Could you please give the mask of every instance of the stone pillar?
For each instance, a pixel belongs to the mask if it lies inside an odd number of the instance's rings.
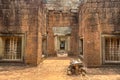
[[[57,44],[58,43],[57,36],[54,37],[55,41],[54,40],[55,44],[55,51],[59,50],[58,49]]]
[[[3,56],[3,54],[4,48],[2,38],[0,38],[0,60]]]
[[[68,38],[68,51],[70,51],[70,36],[68,36],[67,40]]]
[[[65,50],[68,51],[68,37],[66,35],[67,39],[65,39]]]
[[[57,39],[57,51],[60,50],[60,41],[58,36]]]

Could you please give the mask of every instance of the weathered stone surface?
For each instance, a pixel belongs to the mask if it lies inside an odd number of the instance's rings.
[[[55,37],[53,29],[55,27],[57,28],[58,26],[59,31],[62,27],[66,27],[64,28],[68,27],[71,31],[70,30],[69,34],[65,34],[65,36],[70,36],[70,49],[69,54],[75,55],[78,54],[78,18],[77,13],[67,12],[58,11],[52,10],[54,11],[49,11],[48,20],[48,25],[47,29],[48,35],[48,43],[47,41],[48,48],[47,50],[48,54],[55,55],[56,55],[55,46]],[[59,26],[61,28],[59,29]],[[60,32],[62,32],[61,30]]]
[[[78,9],[78,8],[80,1],[81,0],[68,0],[70,1],[66,0],[46,0],[46,4],[47,2],[46,6],[48,10],[58,10],[69,11],[71,9]],[[45,3],[45,0],[44,1]]]
[[[84,2],[82,6],[80,6],[79,19],[79,31],[80,29],[79,35],[83,38],[84,42],[83,40],[84,48],[84,55],[85,61],[88,66],[100,66],[104,63],[101,62],[103,61],[102,58],[103,58],[102,45],[101,35],[107,34],[111,35],[116,33],[114,32],[119,32],[120,30],[120,24],[119,26],[120,20],[119,21],[120,13],[120,1],[118,0],[86,0],[88,1]]]
[[[44,8],[43,8],[41,0],[0,0],[0,34],[4,33],[7,34],[21,34],[21,33],[25,35],[24,38],[25,36],[24,45],[24,62],[26,63],[35,65],[39,63],[41,58],[42,50],[41,51],[42,47],[41,49],[42,41],[42,35],[46,33],[45,28],[46,30],[46,14],[44,14],[45,12]],[[42,31],[43,29],[43,33]]]

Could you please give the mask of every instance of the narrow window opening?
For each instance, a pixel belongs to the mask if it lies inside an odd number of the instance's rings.
[[[80,55],[83,55],[83,39],[80,39],[79,45]]]
[[[114,62],[112,63],[116,62],[120,62],[120,38],[116,37],[107,37],[109,38],[105,38],[105,62]]]

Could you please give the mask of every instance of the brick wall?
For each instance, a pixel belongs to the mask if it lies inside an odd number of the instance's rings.
[[[55,55],[56,54],[55,50],[54,37],[53,31],[52,28],[55,27],[71,27],[72,31],[70,37],[71,35],[70,46],[70,53],[74,54],[78,54],[78,14],[77,13],[67,12],[58,11],[56,10],[57,11],[51,10],[53,11],[49,11],[48,16],[48,24],[47,28],[48,36],[48,40],[47,45],[48,49],[47,50],[48,54],[52,54]]]
[[[80,9],[79,12],[79,28],[80,32],[79,33],[80,37],[82,37],[84,41],[84,60],[86,64],[86,65],[91,66],[101,66],[102,64],[102,54],[101,35],[108,34],[116,34],[115,32],[120,30],[120,28],[118,27],[120,27],[119,23],[120,23],[119,17],[120,11],[120,1],[118,0],[87,0],[87,1],[82,3],[79,8]]]
[[[43,8],[41,1],[41,0],[37,1],[39,0],[0,0],[0,33],[12,34],[16,33],[14,34],[24,34],[25,39],[24,42],[25,43],[24,46],[25,47],[24,54],[24,62],[26,63],[35,65],[39,63],[41,58],[41,53],[42,53],[41,49],[42,41],[41,43],[42,37],[42,30],[40,29],[44,29],[44,25],[46,24],[41,22],[45,20],[45,19],[42,18],[42,20],[39,19],[39,16],[45,16]]]

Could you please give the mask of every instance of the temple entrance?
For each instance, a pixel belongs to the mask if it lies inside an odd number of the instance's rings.
[[[54,41],[55,45],[55,51],[58,57],[59,56],[67,56],[70,51],[70,41],[71,35],[70,37],[71,33],[71,28],[69,27],[53,27],[54,37],[54,39],[55,43]]]
[[[62,54],[62,55],[66,55],[67,56],[70,49],[70,36],[55,36],[55,50],[58,56]]]

